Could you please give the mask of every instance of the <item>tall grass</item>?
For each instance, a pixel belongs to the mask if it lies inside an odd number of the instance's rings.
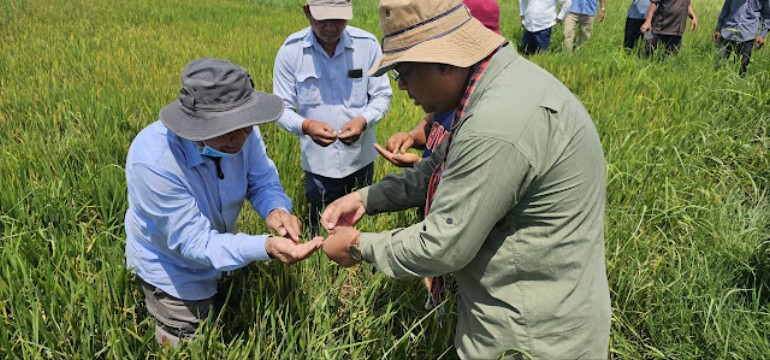
[[[440,327],[435,315],[423,309],[425,297],[418,281],[398,281],[381,276],[368,264],[349,270],[336,267],[320,254],[294,267],[270,263],[254,264],[224,279],[219,290],[225,307],[218,320],[205,325],[203,339],[176,350],[158,348],[139,291],[124,268],[123,216],[127,205],[123,167],[129,143],[139,130],[156,119],[159,109],[177,96],[180,70],[192,58],[208,56],[228,59],[249,69],[259,89],[270,91],[273,56],[286,36],[307,24],[299,8],[304,1],[38,1],[6,0],[0,2],[0,282],[0,353],[11,358],[136,358],[157,357],[222,358],[454,358],[452,320]],[[769,164],[770,76],[767,50],[756,51],[747,79],[738,78],[735,66],[713,69],[714,47],[708,40],[721,4],[715,0],[694,3],[702,29],[685,34],[682,52],[673,58],[650,60],[627,55],[620,49],[626,4],[610,4],[606,21],[596,25],[594,38],[575,54],[559,53],[560,29],[554,34],[554,52],[531,57],[576,92],[597,123],[608,164],[607,261],[613,303],[612,356],[619,358],[770,358],[769,274],[767,181]],[[301,214],[306,213],[297,140],[272,124],[262,127],[269,153],[279,168],[284,186]],[[388,117],[377,126],[379,140],[412,127],[421,115],[401,92],[396,91]],[[413,211],[366,218],[361,229],[381,231],[415,222]],[[375,0],[356,1],[353,24],[379,35]],[[502,33],[517,42],[521,35],[516,5],[504,2]],[[241,218],[241,230],[254,234],[266,231],[260,219],[249,209]],[[398,169],[378,160],[376,178]],[[446,304],[451,320],[454,301]]]

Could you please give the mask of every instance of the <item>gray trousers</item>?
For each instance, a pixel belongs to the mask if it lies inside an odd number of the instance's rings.
[[[195,301],[181,300],[148,283],[137,276],[136,281],[141,287],[145,297],[145,304],[148,311],[156,320],[156,339],[160,344],[175,347],[183,340],[190,340],[197,337],[196,331],[201,322],[214,313],[214,307],[213,298]]]

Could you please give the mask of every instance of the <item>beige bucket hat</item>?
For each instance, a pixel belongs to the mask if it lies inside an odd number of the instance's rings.
[[[353,15],[351,0],[307,0],[307,5],[309,5],[310,12],[313,18],[319,21],[328,20],[351,20]]]
[[[380,22],[383,35],[382,44],[383,55],[370,70],[370,76],[380,76],[401,62],[441,63],[461,67],[468,67],[483,59],[506,41],[503,37],[488,29],[478,20],[473,17],[461,0],[381,0],[379,7]]]

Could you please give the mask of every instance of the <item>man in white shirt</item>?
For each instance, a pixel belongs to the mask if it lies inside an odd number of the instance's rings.
[[[571,5],[572,0],[519,0],[520,6],[520,16],[524,31],[522,42],[522,51],[524,55],[529,55],[539,52],[544,52],[548,50],[550,43],[552,27],[562,21]],[[561,6],[560,10],[557,15],[557,1]]]

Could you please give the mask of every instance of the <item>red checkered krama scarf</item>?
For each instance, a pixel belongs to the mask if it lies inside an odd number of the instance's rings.
[[[450,127],[450,133],[447,140],[447,144],[443,159],[433,170],[428,186],[424,216],[428,216],[433,201],[433,197],[440,183],[444,169],[445,164],[451,145],[451,143],[456,133],[457,126],[466,113],[466,107],[472,94],[475,92],[477,82],[487,67],[492,57],[496,54],[497,50],[495,50],[484,59],[473,67],[467,84],[459,105],[455,112],[453,120]],[[427,306],[431,303],[434,307],[438,307],[441,303],[446,290],[446,286],[447,282],[444,276],[423,278],[430,297]]]

